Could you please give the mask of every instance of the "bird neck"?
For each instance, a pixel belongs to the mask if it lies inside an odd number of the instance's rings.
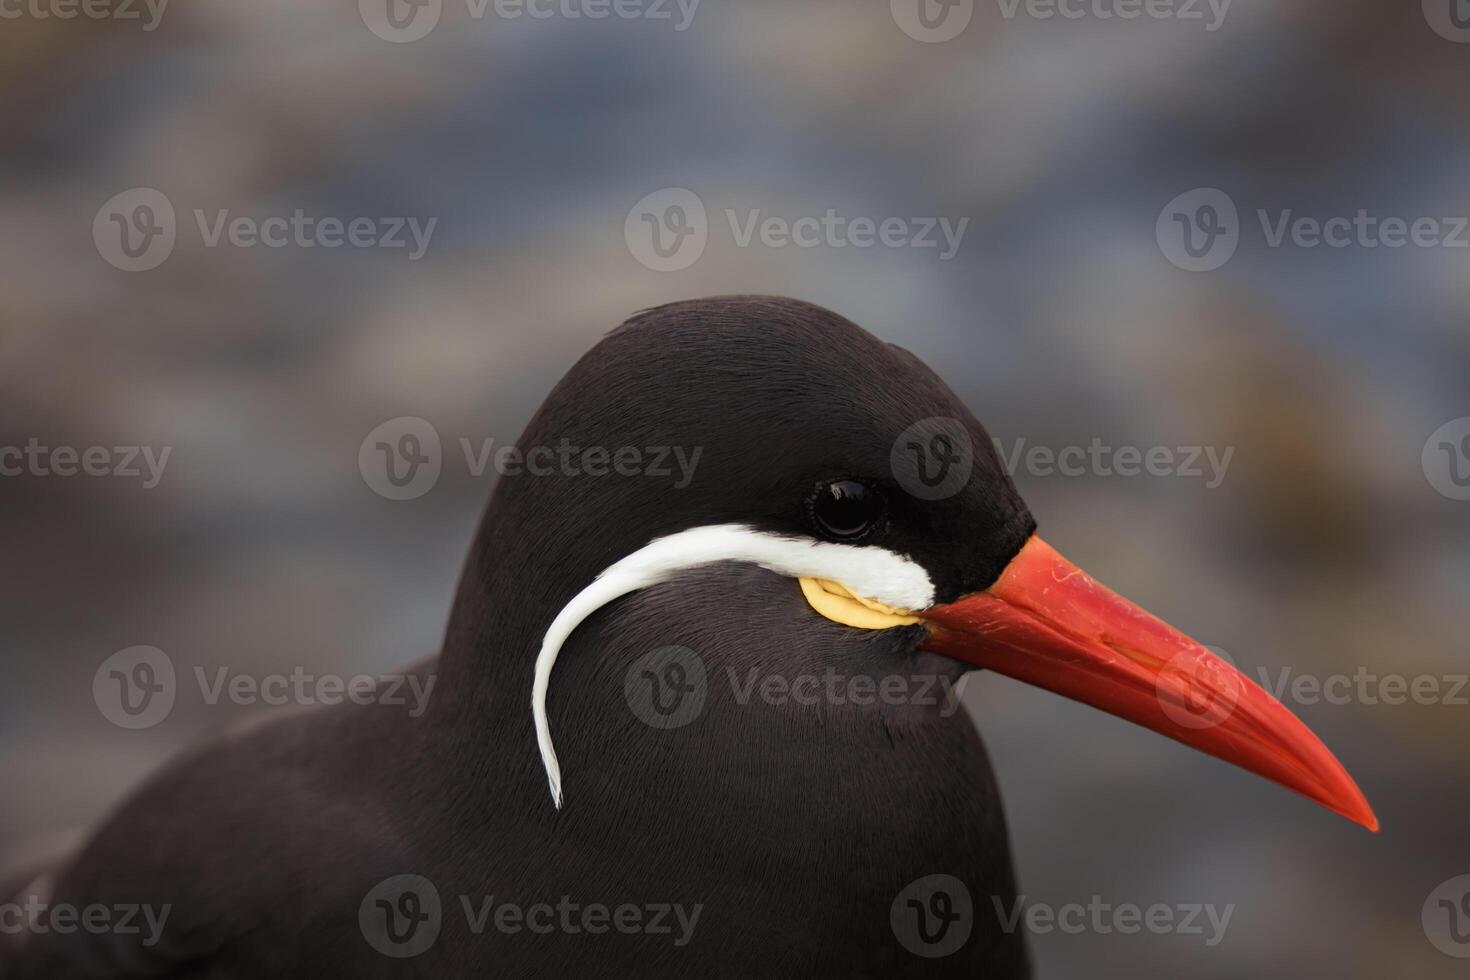
[[[486,512],[462,571],[446,630],[440,661],[441,707],[455,724],[481,725],[488,719],[485,712],[515,703],[529,717],[530,692],[536,655],[542,635],[560,608],[583,585],[570,563],[536,554],[535,543],[511,531],[517,522],[499,519],[493,504]]]

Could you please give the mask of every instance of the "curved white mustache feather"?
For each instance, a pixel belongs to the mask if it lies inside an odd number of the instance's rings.
[[[656,539],[608,567],[561,609],[545,633],[535,666],[532,707],[538,745],[555,807],[560,808],[564,800],[560,767],[551,736],[547,707],[549,683],[561,646],[579,624],[598,609],[617,598],[665,580],[679,571],[715,562],[728,561],[751,563],[786,576],[820,578],[840,582],[856,593],[899,609],[920,610],[933,604],[934,588],[925,570],[911,559],[879,547],[846,545],[775,534],[735,523],[698,527]]]

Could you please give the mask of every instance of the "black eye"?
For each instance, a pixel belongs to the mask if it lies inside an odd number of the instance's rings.
[[[856,480],[838,480],[818,486],[811,503],[811,516],[817,528],[828,537],[840,540],[850,540],[864,536],[875,528],[881,520],[884,512],[884,499],[879,490]]]

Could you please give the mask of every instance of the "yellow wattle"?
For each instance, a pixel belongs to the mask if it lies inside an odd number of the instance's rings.
[[[824,579],[803,577],[798,579],[805,598],[814,610],[827,619],[855,628],[876,630],[921,623],[922,619],[907,612],[855,594],[839,583]]]

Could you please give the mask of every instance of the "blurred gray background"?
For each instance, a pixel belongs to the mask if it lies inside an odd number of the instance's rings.
[[[411,44],[382,39],[355,2],[175,0],[158,22],[24,17],[0,22],[0,445],[172,447],[163,480],[21,474],[0,478],[0,855],[40,835],[88,825],[168,755],[261,709],[181,703],[162,725],[126,732],[103,718],[91,697],[93,672],[113,652],[142,643],[164,649],[183,670],[376,672],[436,649],[461,561],[492,479],[467,472],[457,439],[513,441],[551,384],[600,336],[638,308],[714,293],[781,292],[831,307],[934,364],[1005,446],[1235,447],[1226,478],[1015,473],[1050,542],[1108,584],[1229,655],[1249,673],[1433,677],[1446,693],[1469,669],[1470,504],[1436,491],[1424,455],[1431,432],[1470,413],[1470,248],[1271,245],[1255,213],[1445,219],[1469,214],[1470,48],[1433,29],[1435,3],[1235,0],[1220,23],[1176,18],[1048,18],[983,0],[959,36],[936,44],[906,33],[903,3],[703,1],[684,31],[672,20],[473,17],[464,0],[445,0],[437,27]],[[1470,870],[1470,706],[1461,703],[1287,702],[1338,753],[1376,807],[1385,829],[1376,837],[1268,783],[1100,713],[986,674],[966,691],[1004,787],[1024,893],[1034,902],[1233,903],[1225,941],[1207,948],[1199,935],[1045,934],[1032,939],[1040,977],[1453,977],[1466,967],[1433,946],[1420,912],[1435,887]],[[405,249],[206,246],[192,212],[264,218],[301,210],[313,216],[438,219],[426,254],[411,262]],[[970,219],[960,250],[739,245],[723,214],[823,215]],[[429,419],[447,443],[443,477],[421,498],[396,503],[373,493],[357,465],[364,436],[399,415]],[[708,248],[688,268],[658,273],[639,263],[624,224],[640,199],[666,188],[689,188],[708,208]],[[139,186],[159,190],[177,211],[175,248],[156,269],[130,273],[112,265],[92,230],[108,199]],[[1171,200],[1196,188],[1220,188],[1239,209],[1237,252],[1213,272],[1179,269],[1155,228]]]

